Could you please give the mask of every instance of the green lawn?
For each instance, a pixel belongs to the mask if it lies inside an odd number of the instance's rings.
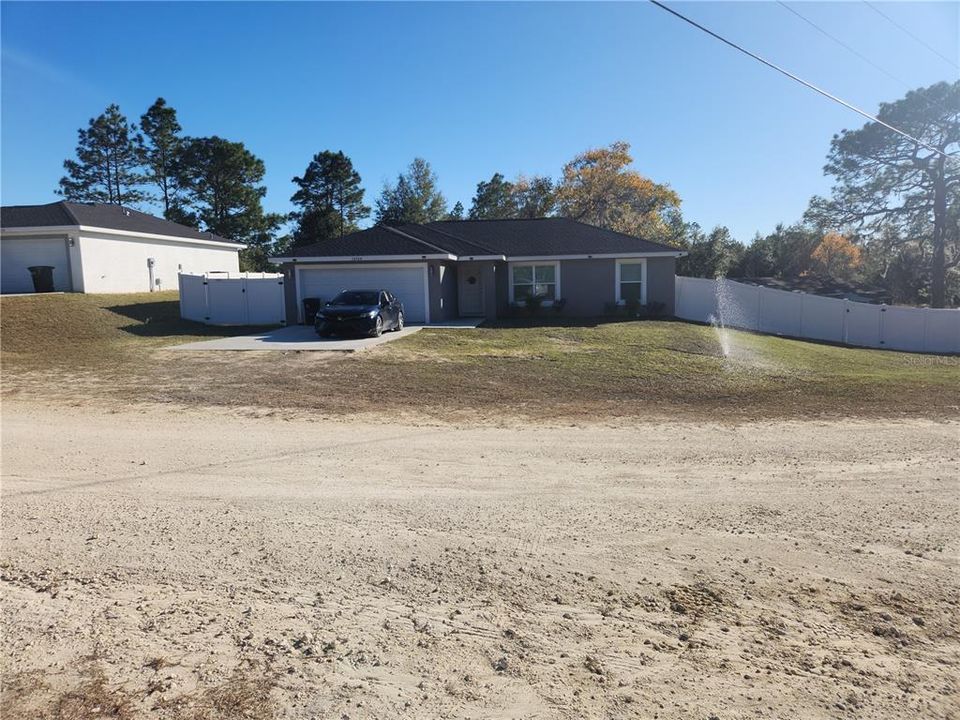
[[[454,420],[521,418],[540,420],[682,417],[720,419],[847,416],[940,417],[960,415],[960,358],[852,349],[732,331],[731,356],[723,357],[713,328],[679,322],[627,322],[572,326],[491,327],[474,330],[426,330],[355,356],[299,352],[269,353],[169,353],[162,349],[176,343],[251,331],[208,327],[179,319],[175,293],[118,296],[66,295],[2,299],[0,309],[5,396],[18,397],[26,393],[68,400],[131,400],[201,406],[249,406],[286,411],[347,415],[363,412],[407,413]]]
[[[179,343],[249,333],[253,328],[217,328],[180,319],[177,291],[114,295],[78,294],[21,296],[0,299],[0,343],[6,360],[19,367],[27,365],[41,367],[80,363],[98,364],[126,359],[134,362],[143,358],[146,351]]]

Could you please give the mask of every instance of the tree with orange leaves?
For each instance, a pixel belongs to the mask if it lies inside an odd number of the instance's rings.
[[[669,213],[679,209],[681,197],[667,185],[658,184],[629,168],[633,161],[628,142],[618,141],[605,148],[590,149],[578,155],[564,166],[562,179],[558,188],[557,197],[561,215],[589,224],[641,237],[666,240],[669,233]]]
[[[812,253],[812,259],[817,267],[829,277],[837,279],[849,279],[862,263],[861,249],[840,233],[829,232],[823,238]]]

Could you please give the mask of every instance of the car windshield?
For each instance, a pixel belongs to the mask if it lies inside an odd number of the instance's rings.
[[[338,294],[330,303],[332,305],[378,305],[378,292],[372,291],[345,291]]]

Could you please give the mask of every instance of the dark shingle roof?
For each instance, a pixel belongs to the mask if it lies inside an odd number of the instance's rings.
[[[889,303],[890,299],[889,293],[883,288],[868,286],[811,274],[802,276],[784,278],[766,277],[752,277],[730,278],[744,284],[757,285],[780,290],[795,292],[801,292],[839,299],[847,299],[859,302],[876,304]]]
[[[606,254],[675,251],[673,247],[589,225],[565,218],[544,218],[524,220],[449,221],[430,223],[428,227],[442,230],[474,243],[479,243],[499,253],[510,256]]]
[[[343,257],[377,255],[415,255],[419,256],[446,253],[450,251],[434,247],[404,233],[401,228],[391,229],[379,226],[307,246],[291,248],[285,255],[295,258],[337,256]]]
[[[59,202],[44,205],[22,206],[7,206],[0,208],[0,225],[4,228],[56,226],[66,226],[78,224],[66,208],[66,203]]]
[[[488,247],[469,241],[450,232],[430,225],[420,225],[411,224],[400,226],[398,229],[455,255],[483,255],[500,254]]]
[[[4,228],[70,226],[79,225],[162,235],[191,239],[230,242],[234,241],[216,235],[114,204],[94,203],[89,204],[62,201],[44,205],[20,206],[8,206],[0,208],[0,224]]]
[[[443,221],[420,225],[403,225],[393,229],[376,227],[336,239],[297,249],[288,253],[292,257],[301,258],[330,256],[401,255],[428,255],[440,252],[463,256],[503,255],[507,257],[585,255],[607,255],[656,252],[679,252],[677,248],[589,225],[564,218],[543,218],[539,219],[464,221]]]

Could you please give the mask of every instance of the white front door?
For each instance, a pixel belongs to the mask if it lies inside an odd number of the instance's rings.
[[[481,267],[478,263],[459,263],[458,268],[458,292],[459,314],[465,317],[484,315],[483,300],[483,289]]]

